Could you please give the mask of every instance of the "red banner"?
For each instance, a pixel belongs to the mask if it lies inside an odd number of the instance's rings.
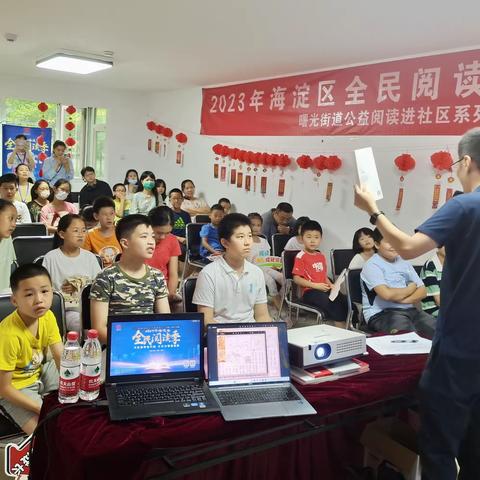
[[[278,136],[295,135],[460,135],[470,128],[480,125],[480,49],[359,66],[215,88],[203,89],[201,133],[208,135],[267,135]]]

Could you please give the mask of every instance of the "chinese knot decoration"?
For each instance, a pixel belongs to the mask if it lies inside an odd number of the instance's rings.
[[[416,162],[414,158],[409,154],[404,153],[398,156],[394,159],[394,163],[397,168],[400,172],[405,173],[413,170],[416,166]],[[404,192],[404,187],[403,183],[405,179],[403,174],[400,177],[400,184],[398,193],[397,198],[396,209],[398,212],[401,208],[403,202]]]
[[[434,186],[432,204],[432,209],[438,208],[441,190],[441,186],[440,182],[442,174],[445,171],[452,172],[452,167],[453,159],[450,153],[446,151],[439,151],[432,154],[430,158],[433,167],[436,173],[435,176],[436,182]],[[446,200],[449,200],[453,195],[453,188],[447,188],[446,195]],[[455,180],[450,173],[450,175],[447,182],[451,183]]]
[[[176,164],[181,165],[183,164],[184,156],[184,149],[186,142],[187,144],[188,139],[187,135],[184,133],[178,133],[175,137],[178,143],[176,155]]]
[[[49,108],[47,104],[44,102],[42,102],[37,105],[38,110],[42,113],[42,118],[39,120],[38,125],[41,129],[45,129],[48,127],[48,123],[46,119],[45,121],[44,114],[48,109]]]
[[[66,122],[64,126],[67,131],[69,132],[68,135],[67,139],[65,141],[66,145],[71,149],[75,146],[76,142],[76,140],[72,137],[72,133],[71,132],[75,129],[76,125],[75,124],[72,120],[72,116],[77,112],[76,108],[72,105],[68,106],[65,110],[68,114],[69,116],[68,122]]]

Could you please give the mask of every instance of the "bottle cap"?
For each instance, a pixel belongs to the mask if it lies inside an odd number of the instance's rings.
[[[79,337],[79,336],[78,332],[74,331],[69,331],[67,334],[67,340],[70,341],[78,341]]]
[[[98,331],[94,329],[89,329],[88,332],[87,337],[91,339],[99,338],[98,337]]]

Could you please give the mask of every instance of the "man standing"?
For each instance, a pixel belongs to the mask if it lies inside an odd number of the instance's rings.
[[[94,200],[99,197],[105,197],[113,198],[112,191],[108,183],[96,179],[95,171],[93,167],[87,166],[81,169],[81,174],[83,179],[87,184],[80,190],[79,199],[79,203],[80,209],[88,205],[93,205]]]
[[[284,202],[280,202],[277,207],[267,212],[262,215],[263,221],[262,228],[262,232],[266,237],[268,242],[271,244],[272,236],[277,233],[284,234],[289,234],[294,233],[292,230],[296,219],[293,216],[293,208],[291,204]]]
[[[355,205],[371,215],[370,220],[381,232],[384,237],[403,258],[412,259],[437,247],[445,246],[446,254],[441,287],[441,305],[431,353],[420,383],[420,407],[422,423],[419,442],[422,465],[422,480],[453,480],[457,478],[456,458],[460,467],[459,480],[480,479],[480,307],[478,287],[478,269],[480,258],[480,127],[467,132],[458,144],[457,176],[463,187],[465,194],[451,199],[429,219],[419,226],[412,237],[394,226],[378,208],[371,194],[362,187],[355,187]]]

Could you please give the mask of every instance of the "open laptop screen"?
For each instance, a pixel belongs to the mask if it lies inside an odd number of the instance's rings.
[[[109,334],[109,352],[107,360],[107,374],[112,382],[121,377],[142,376],[146,377],[161,374],[180,374],[185,373],[187,377],[192,374],[201,370],[201,346],[202,322],[200,318],[188,319],[179,319],[172,315],[165,318],[159,319],[152,315],[125,321],[125,318],[116,320],[115,317],[110,317]]]
[[[289,381],[288,347],[286,329],[286,324],[278,322],[261,324],[255,323],[233,324],[208,324],[208,365],[209,385],[213,386],[275,382],[282,382]]]

